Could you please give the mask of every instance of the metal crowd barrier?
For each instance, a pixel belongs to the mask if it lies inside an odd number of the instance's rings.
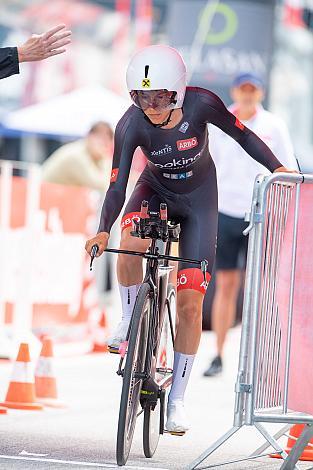
[[[205,469],[216,466],[198,466],[244,426],[253,426],[266,439],[266,443],[246,458],[223,463],[225,464],[258,458],[265,455],[264,451],[270,446],[284,459],[282,466],[284,470],[297,468],[296,463],[304,447],[313,434],[313,415],[288,410],[291,335],[293,322],[293,312],[300,192],[301,184],[313,184],[313,175],[306,175],[281,173],[265,177],[261,175],[256,178],[249,218],[250,223],[245,232],[249,237],[241,339],[238,372],[235,388],[235,403],[233,427],[215,442],[201,455],[189,465],[188,469]],[[293,231],[287,335],[283,343],[277,300],[277,289],[279,264],[282,255],[281,250],[287,218],[290,214],[291,206],[294,207]],[[294,423],[302,423],[307,425],[288,456],[277,441]],[[264,428],[263,423],[283,423],[285,427],[273,436]],[[292,197],[295,203],[291,205]]]

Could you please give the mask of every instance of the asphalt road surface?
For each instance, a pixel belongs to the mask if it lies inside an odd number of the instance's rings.
[[[7,415],[0,415],[0,433],[1,437],[0,462],[0,469],[69,469],[116,468],[115,455],[115,448],[121,380],[115,373],[117,366],[117,357],[107,354],[91,354],[87,355],[55,359],[55,366],[60,398],[68,407],[58,409],[46,408],[42,411],[32,411],[10,410]],[[175,437],[168,435],[162,436],[156,454],[152,459],[146,459],[143,454],[142,445],[142,416],[138,419],[136,431],[130,457],[125,469],[142,469],[151,468],[156,470],[183,469],[217,439],[232,427],[234,399],[234,385],[237,371],[238,353],[240,331],[237,327],[230,334],[226,349],[225,371],[220,377],[212,379],[202,377],[203,372],[214,353],[214,341],[211,333],[204,333],[187,394],[186,403],[192,425],[191,430],[183,437]],[[211,466],[216,469],[278,469],[282,462],[265,457],[253,461],[232,463],[220,468],[219,463],[229,460],[236,460],[248,455],[263,442],[256,430],[248,426],[241,430],[223,447],[206,461],[200,468]],[[0,366],[0,400],[4,399],[12,369],[12,363],[1,361]],[[313,463],[300,463],[299,469],[308,469],[313,467]]]

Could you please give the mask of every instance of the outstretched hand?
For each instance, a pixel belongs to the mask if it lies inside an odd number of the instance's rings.
[[[58,54],[64,53],[66,50],[64,46],[68,45],[71,41],[70,37],[71,35],[71,31],[64,29],[67,27],[63,24],[61,24],[40,35],[33,34],[23,45],[18,47],[18,54],[19,62],[39,61]]]

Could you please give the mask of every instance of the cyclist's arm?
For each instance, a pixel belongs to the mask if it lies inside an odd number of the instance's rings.
[[[206,90],[201,89],[198,93],[200,102],[199,106],[200,114],[205,122],[213,124],[218,127],[239,143],[240,146],[255,160],[266,167],[269,171],[273,172],[278,168],[283,167],[282,163],[278,160],[268,146],[252,131],[246,127],[230,112],[227,109],[219,97],[213,93]]]
[[[14,74],[18,74],[19,72],[19,67],[18,52],[16,47],[6,47],[4,48],[0,48],[0,79],[2,79],[10,76]]]
[[[124,115],[116,127],[114,141],[114,150],[110,185],[105,197],[103,204],[98,232],[105,232],[109,233],[112,226],[119,214],[124,204],[127,184],[134,152],[138,145],[138,134],[134,131],[134,127],[131,123],[132,111],[132,106]]]

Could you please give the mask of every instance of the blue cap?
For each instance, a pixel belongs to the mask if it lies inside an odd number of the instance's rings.
[[[232,84],[233,87],[239,87],[244,84],[251,84],[258,88],[264,88],[264,83],[261,77],[253,73],[249,72],[250,73],[242,73],[235,77]]]

